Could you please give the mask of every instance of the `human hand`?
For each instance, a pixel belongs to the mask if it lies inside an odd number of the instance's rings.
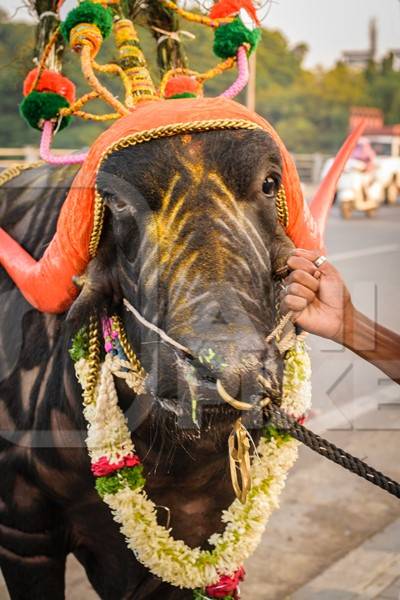
[[[320,252],[300,249],[295,249],[287,262],[291,272],[285,281],[285,294],[282,300],[282,312],[293,311],[293,321],[306,331],[335,341],[339,343],[343,343],[347,327],[351,327],[352,317],[354,310],[349,292],[336,268],[327,261],[318,268],[314,265],[314,261],[320,256]]]

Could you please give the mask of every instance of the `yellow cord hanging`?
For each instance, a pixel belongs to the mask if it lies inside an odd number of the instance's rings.
[[[92,54],[90,45],[84,43],[80,51],[81,61],[81,66],[83,74],[89,85],[92,89],[98,93],[99,97],[103,99],[107,103],[117,112],[122,116],[128,115],[129,111],[119,100],[100,83],[95,74],[93,69]]]
[[[230,23],[235,19],[232,17],[228,17],[213,19],[204,15],[200,15],[183,9],[178,6],[171,0],[161,0],[162,4],[171,10],[175,12],[180,16],[188,21],[204,25],[211,27],[216,27],[222,24]]]
[[[60,32],[60,28],[58,26],[52,35],[44,50],[39,63],[38,68],[37,74],[34,82],[32,86],[32,90],[35,90],[39,82],[43,72],[45,70],[48,57],[58,38]]]

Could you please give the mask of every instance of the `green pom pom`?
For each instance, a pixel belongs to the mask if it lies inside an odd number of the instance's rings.
[[[174,95],[167,98],[168,100],[172,99],[189,98],[197,98],[196,94],[195,94],[188,92],[183,92]]]
[[[88,23],[95,24],[101,32],[104,39],[111,33],[113,18],[111,10],[93,2],[86,0],[68,14],[65,20],[61,25],[61,30],[62,34],[67,41],[69,41],[70,31],[77,25],[84,23]]]
[[[25,120],[34,128],[39,130],[41,129],[42,121],[53,119],[57,117],[61,108],[69,107],[69,102],[61,95],[51,92],[43,92],[33,91],[26,96],[20,105],[20,111]],[[69,116],[63,118],[60,125],[60,130],[66,127],[71,122],[71,117]]]
[[[218,27],[215,32],[213,49],[216,56],[224,59],[235,56],[239,47],[245,43],[250,44],[250,53],[256,48],[261,38],[261,30],[257,28],[253,30],[249,30],[243,23],[240,18],[236,18],[232,23],[225,24]]]
[[[89,341],[87,329],[84,327],[78,330],[78,331],[73,338],[71,348],[69,349],[69,353],[74,363],[79,361],[82,357],[83,358],[87,357],[88,353],[88,349]]]
[[[144,486],[145,482],[143,475],[143,465],[139,465],[133,468],[126,467],[119,470],[113,474],[96,478],[95,486],[98,493],[102,498],[107,494],[114,494],[127,485],[132,489]]]

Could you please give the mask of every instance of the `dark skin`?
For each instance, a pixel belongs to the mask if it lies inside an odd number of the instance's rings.
[[[372,321],[354,307],[350,294],[338,271],[327,261],[318,270],[313,263],[321,253],[297,248],[288,260],[288,265],[292,271],[287,280],[286,294],[283,303],[284,310],[294,310],[294,320],[306,331],[325,337],[343,345],[378,368],[394,381],[400,385],[400,335]]]
[[[284,265],[292,247],[276,219],[275,196],[280,184],[280,156],[274,143],[264,132],[210,132],[155,141],[115,153],[102,165],[97,182],[106,203],[105,223],[98,256],[90,263],[83,288],[68,315],[46,316],[21,305],[19,295],[10,296],[7,322],[2,322],[2,339],[16,341],[3,347],[7,370],[0,383],[0,427],[13,435],[1,441],[1,565],[12,600],[63,599],[65,558],[71,552],[81,561],[94,588],[102,599],[181,600],[192,598],[191,590],[180,590],[161,582],[139,563],[127,547],[107,507],[96,494],[84,440],[81,391],[67,350],[72,336],[93,312],[102,315],[120,314],[130,342],[150,376],[146,393],[136,397],[123,383],[117,381],[120,404],[128,416],[137,452],[143,461],[148,495],[159,507],[159,523],[166,524],[165,506],[170,509],[172,534],[193,546],[207,547],[208,536],[222,529],[220,514],[234,499],[228,471],[227,438],[239,414],[222,403],[214,388],[217,377],[238,400],[266,396],[256,378],[260,374],[268,378],[278,394],[282,383],[282,361],[274,344],[265,345],[265,335],[274,328],[275,308],[273,272]],[[33,191],[31,172],[21,179],[25,195],[16,190],[12,201],[3,206],[2,225],[38,259],[54,233],[56,217],[66,193],[54,194],[52,189]],[[139,325],[122,306],[124,296],[148,319],[191,350],[191,357],[184,356]],[[191,396],[188,373],[195,378],[200,401],[199,426],[176,417],[180,409],[191,415]],[[210,347],[217,358],[202,368],[196,358],[209,356]],[[13,292],[13,285],[3,272],[0,282],[3,291]],[[60,178],[72,177],[72,171],[64,170]],[[16,344],[21,330],[22,347]],[[38,173],[46,180],[46,168]],[[13,322],[12,336],[6,327]],[[258,422],[253,432],[256,441]],[[2,194],[13,193],[6,187]]]

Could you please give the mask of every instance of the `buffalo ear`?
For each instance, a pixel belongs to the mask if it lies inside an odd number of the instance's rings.
[[[74,280],[75,284],[82,289],[78,296],[70,308],[67,314],[67,320],[79,324],[87,323],[90,316],[94,314],[110,314],[121,301],[122,297],[118,278],[116,272],[115,262],[110,261],[110,253],[108,249],[104,248],[100,248],[96,257],[91,260],[85,273]]]
[[[287,261],[292,252],[295,247],[291,239],[286,234],[281,224],[278,222],[276,225],[271,252],[272,271],[275,273],[281,272],[285,269]]]

